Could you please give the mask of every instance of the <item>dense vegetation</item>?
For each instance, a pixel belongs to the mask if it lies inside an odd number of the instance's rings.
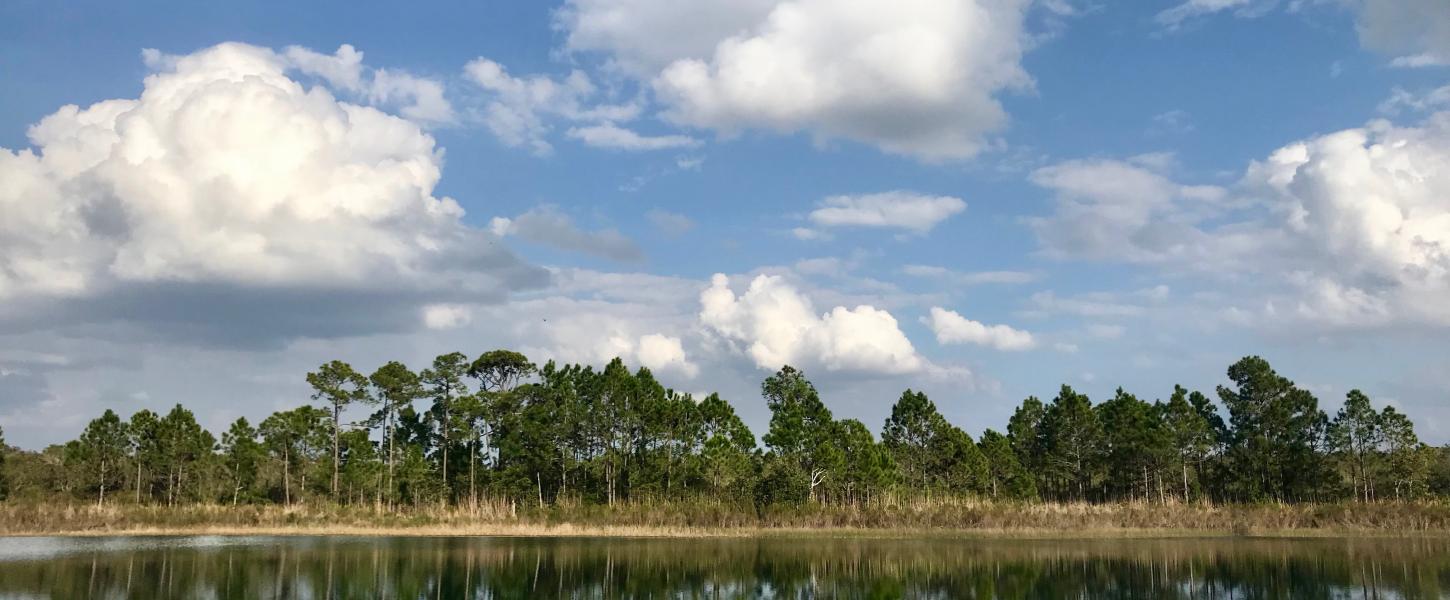
[[[765,380],[760,389],[772,416],[761,447],[730,404],[714,394],[700,400],[665,388],[645,368],[632,373],[618,358],[600,370],[578,365],[536,367],[515,351],[497,350],[471,360],[461,353],[442,354],[420,373],[393,361],[367,376],[336,360],[307,375],[313,402],[269,416],[256,425],[240,418],[217,438],[180,404],[163,415],[143,409],[125,420],[109,409],[72,441],[36,453],[7,447],[0,465],[0,493],[19,500],[83,499],[102,505],[118,503],[175,506],[188,503],[350,505],[385,511],[414,506],[616,506],[622,503],[693,501],[752,511],[782,506],[889,506],[908,501],[984,498],[1019,501],[1172,503],[1207,501],[1217,503],[1409,500],[1450,493],[1450,451],[1421,444],[1409,419],[1390,405],[1377,410],[1366,395],[1352,390],[1333,419],[1320,409],[1316,397],[1278,374],[1260,357],[1246,357],[1230,367],[1216,403],[1203,394],[1176,387],[1166,400],[1148,402],[1122,390],[1100,404],[1064,385],[1049,402],[1027,397],[1001,432],[989,429],[976,438],[945,420],[927,395],[907,389],[896,402],[878,437],[858,419],[836,419],[802,372],[787,366]],[[371,413],[359,422],[345,420],[360,412]]]

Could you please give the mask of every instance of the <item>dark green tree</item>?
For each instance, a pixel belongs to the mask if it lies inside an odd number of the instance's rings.
[[[1240,360],[1228,369],[1228,376],[1235,387],[1219,386],[1218,393],[1230,416],[1230,429],[1228,457],[1233,478],[1231,486],[1239,499],[1313,500],[1325,478],[1318,450],[1328,421],[1312,394],[1295,386],[1292,381],[1277,374],[1263,358],[1252,356]]]
[[[398,432],[398,413],[425,395],[420,378],[403,363],[396,361],[391,361],[376,370],[369,378],[375,392],[375,397],[381,406],[380,411],[372,419],[383,427],[384,437],[383,449],[386,460],[386,474],[382,495],[389,504],[394,501],[397,488],[394,475],[396,458],[396,439]]]
[[[189,489],[193,492],[190,496],[199,497],[206,486],[202,478],[213,456],[216,443],[213,435],[198,424],[192,412],[178,404],[158,422],[157,432],[162,460],[167,470],[166,488],[168,504],[174,505],[186,499]]]
[[[434,424],[440,455],[438,459],[443,486],[452,494],[453,487],[450,472],[451,463],[450,452],[455,443],[454,434],[460,424],[455,414],[454,405],[459,398],[470,394],[463,379],[471,367],[467,357],[461,351],[436,356],[430,368],[424,370],[420,376],[422,382],[433,403],[429,411],[429,417]]]
[[[332,465],[331,492],[333,498],[337,500],[339,488],[340,450],[339,439],[341,432],[340,414],[350,404],[369,401],[369,397],[367,388],[368,380],[347,363],[336,360],[320,365],[318,371],[306,374],[306,380],[313,389],[312,400],[325,402],[330,408],[331,418],[331,426],[330,430],[332,446],[331,461]]]
[[[127,425],[129,449],[134,471],[135,500],[138,505],[142,502],[142,493],[143,481],[148,481],[146,497],[151,498],[156,476],[161,470],[163,464],[160,433],[160,418],[151,410],[143,409],[133,414]]]
[[[701,424],[701,435],[704,440],[700,456],[701,469],[708,488],[713,493],[736,497],[749,489],[748,480],[753,476],[754,468],[752,453],[756,447],[755,437],[735,412],[731,405],[720,398],[718,394],[710,394],[698,407]]]
[[[816,490],[833,471],[841,466],[842,457],[840,451],[831,444],[834,423],[831,413],[821,401],[815,388],[803,373],[788,365],[762,382],[762,393],[772,414],[768,431],[763,440],[773,453],[795,462],[806,479],[808,496],[814,499]]]
[[[222,436],[221,449],[226,469],[231,481],[231,500],[233,505],[238,504],[245,493],[249,499],[256,485],[259,466],[265,455],[265,450],[257,439],[257,430],[244,418],[238,418]]]
[[[1197,481],[1201,486],[1204,479],[1204,466],[1216,444],[1217,434],[1202,412],[1191,403],[1189,392],[1181,386],[1175,385],[1175,389],[1168,402],[1157,407],[1172,456],[1179,472],[1182,499],[1186,502],[1190,500],[1190,468],[1194,473]],[[1202,397],[1196,391],[1192,393]]]
[[[106,490],[116,488],[124,476],[122,464],[127,454],[128,441],[125,424],[114,411],[107,409],[102,416],[90,422],[79,438],[67,447],[67,461],[77,465],[86,475],[82,478],[93,483],[97,490],[97,505],[104,505]]]
[[[922,393],[907,389],[893,406],[890,415],[883,426],[882,442],[889,451],[907,484],[913,486],[921,493],[927,493],[932,472],[939,462],[931,454],[934,436],[942,427],[944,420],[933,403]]]
[[[1380,414],[1375,411],[1366,395],[1356,389],[1348,393],[1344,404],[1329,427],[1328,436],[1329,447],[1348,473],[1354,498],[1359,501],[1372,501],[1375,496],[1372,476],[1384,436],[1381,426]]]
[[[1086,395],[1076,393],[1070,386],[1063,385],[1058,394],[1044,412],[1039,428],[1040,443],[1044,454],[1042,462],[1048,476],[1057,482],[1056,487],[1059,499],[1069,496],[1080,501],[1088,500],[1088,491],[1093,488],[1102,455],[1103,429],[1098,417]]]
[[[1109,477],[1107,482],[1110,492],[1121,498],[1135,498],[1147,500],[1156,494],[1160,502],[1164,500],[1161,472],[1169,457],[1170,452],[1169,441],[1160,418],[1160,413],[1150,404],[1118,388],[1113,398],[1100,404],[1096,408],[1103,432],[1102,457]]]
[[[986,429],[977,444],[985,462],[987,491],[992,498],[1006,497],[1016,499],[1027,499],[1037,496],[1033,479],[1021,465],[1008,437],[992,429]]]

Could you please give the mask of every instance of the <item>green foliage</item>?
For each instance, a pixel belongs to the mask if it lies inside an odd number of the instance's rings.
[[[1069,386],[1063,385],[1051,404],[1045,410],[1038,429],[1038,443],[1044,451],[1042,465],[1050,484],[1042,491],[1051,493],[1055,499],[1087,500],[1098,476],[1104,449],[1104,437],[1102,425],[1087,396],[1076,392]]]
[[[243,501],[252,501],[257,499],[257,487],[259,469],[266,455],[264,447],[257,439],[258,431],[244,418],[238,418],[222,436],[221,453],[231,487],[231,503],[235,505]]]
[[[0,475],[2,497],[36,502],[56,497],[170,506],[196,502],[370,506],[381,514],[402,507],[450,505],[473,511],[633,510],[637,507],[690,506],[724,520],[738,507],[754,505],[761,515],[855,519],[874,514],[907,514],[913,506],[966,507],[976,498],[1101,502],[1126,501],[1157,506],[1200,501],[1416,500],[1429,494],[1450,495],[1450,450],[1421,444],[1411,420],[1391,406],[1377,410],[1367,395],[1353,390],[1332,422],[1318,409],[1317,400],[1254,356],[1229,368],[1230,385],[1218,389],[1228,420],[1209,397],[1176,385],[1166,401],[1149,402],[1121,389],[1100,405],[1065,385],[1048,405],[1030,396],[1013,412],[1004,434],[988,429],[977,440],[945,418],[926,394],[908,389],[899,397],[877,438],[857,419],[836,420],[805,373],[787,366],[765,379],[760,390],[771,417],[762,447],[731,405],[714,393],[701,400],[665,387],[647,368],[633,371],[617,358],[602,368],[549,363],[537,368],[519,353],[499,350],[469,362],[461,352],[441,355],[419,374],[400,362],[388,362],[365,379],[343,361],[327,362],[307,378],[321,407],[306,405],[270,414],[255,427],[245,418],[232,422],[218,442],[179,404],[162,416],[144,409],[125,421],[109,410],[90,423],[76,440],[35,453],[3,448]],[[367,402],[378,409],[359,423],[345,420]]]
[[[1219,386],[1218,393],[1230,416],[1231,432],[1229,436],[1227,463],[1237,476],[1230,486],[1230,495],[1244,501],[1260,500],[1305,501],[1316,499],[1322,483],[1331,479],[1324,474],[1325,465],[1318,452],[1327,424],[1327,417],[1318,407],[1317,399],[1309,392],[1295,386],[1292,381],[1277,374],[1264,359],[1255,356],[1242,359],[1228,369],[1228,376],[1235,387]]]
[[[97,491],[97,504],[104,504],[107,489],[116,489],[123,477],[122,464],[126,456],[127,437],[126,426],[114,411],[107,409],[102,416],[91,421],[78,439],[66,445],[66,461],[68,465],[85,473],[85,485]]]

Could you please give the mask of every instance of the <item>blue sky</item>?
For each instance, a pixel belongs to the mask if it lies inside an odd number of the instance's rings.
[[[1450,279],[1450,13],[1441,0],[1071,2],[998,0],[831,3],[818,0],[676,3],[650,0],[569,0],[564,3],[420,4],[404,10],[336,3],[195,4],[7,3],[0,16],[0,356],[0,421],[10,442],[34,447],[68,438],[98,411],[193,405],[211,428],[306,401],[302,373],[333,357],[367,369],[396,358],[421,368],[434,354],[514,346],[536,358],[600,363],[618,353],[681,391],[721,391],[758,428],[766,422],[757,382],[784,361],[803,367],[839,414],[877,425],[904,387],[925,389],[949,417],[973,432],[1002,425],[1020,398],[1068,383],[1101,400],[1119,385],[1146,398],[1166,397],[1175,382],[1210,392],[1234,358],[1259,353],[1334,409],[1352,387],[1410,411],[1427,441],[1450,441],[1446,333]]]

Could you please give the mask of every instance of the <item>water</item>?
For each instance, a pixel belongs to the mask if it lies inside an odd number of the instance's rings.
[[[1057,541],[930,539],[718,539],[696,540],[535,538],[263,537],[0,538],[0,598],[254,599],[281,598],[908,598],[1450,598],[1450,540],[1261,539]]]

